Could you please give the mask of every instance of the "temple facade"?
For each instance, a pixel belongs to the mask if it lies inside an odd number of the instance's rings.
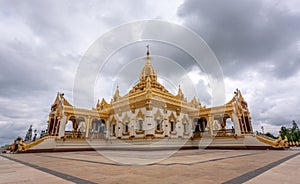
[[[236,90],[232,99],[224,105],[210,108],[202,106],[201,102],[195,98],[188,102],[179,85],[177,96],[173,95],[162,85],[157,80],[157,74],[151,63],[149,49],[145,58],[145,65],[141,71],[139,81],[125,96],[120,96],[118,86],[109,104],[104,98],[98,102],[95,108],[89,109],[83,109],[75,107],[67,101],[62,93],[58,93],[56,99],[51,107],[49,115],[47,133],[52,136],[56,136],[60,138],[64,138],[81,139],[85,138],[92,139],[148,139],[163,138],[167,137],[171,139],[192,139],[204,137],[204,136],[215,137],[239,136],[247,134],[253,134],[250,114],[247,103],[239,90]],[[66,130],[67,125],[72,127],[72,130]]]

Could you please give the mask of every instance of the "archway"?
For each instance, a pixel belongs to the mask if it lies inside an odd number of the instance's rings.
[[[65,132],[64,134],[66,138],[83,138],[85,137],[86,129],[86,122],[84,117],[80,117],[70,116],[67,121],[65,128]]]
[[[65,130],[64,137],[67,138],[72,138],[76,137],[75,135],[77,131],[78,123],[77,125],[76,117],[74,116],[70,116],[67,121],[65,128]]]
[[[231,120],[231,118],[227,118],[226,121],[226,133],[230,135],[235,135],[235,131],[234,124]]]
[[[76,130],[77,136],[76,134],[77,138],[84,138],[86,134],[86,124],[85,119],[84,117],[80,117],[76,119],[77,128]]]
[[[93,119],[91,124],[90,135],[89,133],[90,138],[95,138],[100,139],[98,138],[103,138],[105,137],[106,129],[105,124],[105,120],[101,119]]]
[[[73,131],[73,127],[72,122],[73,121],[69,120],[66,125],[65,130],[65,132],[72,132]]]
[[[84,118],[79,118],[77,122],[78,124],[78,126],[77,131],[83,133],[87,132],[86,131],[86,124]]]
[[[202,117],[200,118],[195,118],[194,121],[194,137],[201,137],[206,128],[207,124],[207,122],[206,118]]]

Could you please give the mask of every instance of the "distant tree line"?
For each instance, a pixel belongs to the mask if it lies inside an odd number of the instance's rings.
[[[263,135],[270,137],[274,139],[275,139],[279,138],[275,136],[269,132],[268,132]],[[283,138],[284,138],[284,137],[283,136]]]

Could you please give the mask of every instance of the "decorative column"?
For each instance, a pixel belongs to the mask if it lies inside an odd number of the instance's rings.
[[[213,117],[210,113],[208,116],[209,127],[211,136],[213,136],[213,125],[214,115]]]
[[[53,135],[55,134],[56,125],[57,123],[57,117],[55,114],[54,119],[51,132],[50,134]]]
[[[165,137],[171,136],[170,135],[170,130],[168,118],[167,119],[165,116],[163,125],[164,127],[164,131]]]
[[[241,136],[241,128],[240,124],[239,119],[235,113],[232,113],[231,118],[231,119],[234,125],[235,133],[236,134],[239,136],[240,134]]]
[[[63,137],[65,133],[65,129],[68,117],[67,119],[67,116],[64,114],[62,114],[62,117],[59,125],[58,136],[59,137]]]
[[[115,133],[117,138],[121,138],[122,136],[122,130],[123,126],[122,125],[122,121],[118,120],[117,119],[116,126],[116,131],[115,129],[116,133]]]
[[[135,136],[135,121],[134,114],[133,114],[131,119],[130,122],[130,136],[133,137]]]
[[[253,133],[253,129],[252,125],[251,118],[252,117],[248,116],[248,120],[251,133]]]
[[[110,136],[110,130],[111,132],[110,127],[110,122],[108,119],[106,122],[106,131],[107,129],[106,134],[106,135],[107,140]]]
[[[152,110],[148,110],[146,111],[145,120],[145,124],[144,122],[145,126],[144,126],[145,128],[145,135],[154,135],[155,126],[155,122],[153,122],[153,119]]]
[[[89,116],[87,116],[86,121],[87,121],[86,124],[86,133],[85,137],[88,138],[89,137],[90,125],[91,121],[90,123],[91,120],[91,117]]]

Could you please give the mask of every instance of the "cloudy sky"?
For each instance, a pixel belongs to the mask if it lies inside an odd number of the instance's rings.
[[[94,42],[105,33],[119,26],[130,22],[153,19],[171,22],[188,28],[204,39],[219,61],[223,73],[227,100],[231,98],[235,89],[239,87],[250,106],[253,126],[256,131],[263,125],[265,130],[276,134],[282,125],[290,126],[292,120],[300,121],[300,94],[300,3],[296,0],[281,1],[269,0],[233,0],[217,1],[213,0],[201,1],[192,0],[156,1],[115,1],[111,0],[87,1],[29,1],[0,0],[0,144],[11,143],[14,138],[25,135],[30,123],[37,130],[46,129],[46,123],[51,104],[54,100],[58,91],[64,92],[67,99],[72,102],[74,81],[78,67],[84,56]],[[130,74],[120,75],[126,70],[120,70],[118,75],[104,72],[106,79],[114,81],[109,83],[99,80],[95,84],[95,99],[104,97],[109,101],[115,87],[119,84],[121,95],[125,94],[138,79],[141,65],[136,64],[136,68],[127,67],[126,71],[131,69]],[[197,94],[203,104],[209,106],[211,100],[208,83],[197,68],[183,62],[182,65],[189,65],[184,68],[193,84],[198,90]],[[141,63],[138,58],[145,54],[145,43],[139,43],[122,49],[110,59],[107,71],[116,64],[125,64],[129,57],[132,63]],[[151,43],[151,53],[160,57],[153,57],[154,59],[163,58],[165,63],[175,58],[179,61],[185,61],[192,59],[176,48],[159,43]],[[153,65],[158,67],[157,71],[160,76],[160,81],[165,84],[171,92],[176,92],[178,85],[183,81],[172,80],[171,70],[167,67],[160,67],[159,62],[154,61]],[[190,98],[189,90],[183,88],[183,92]],[[159,34],[160,30],[152,29]],[[102,87],[109,90],[98,90]]]

